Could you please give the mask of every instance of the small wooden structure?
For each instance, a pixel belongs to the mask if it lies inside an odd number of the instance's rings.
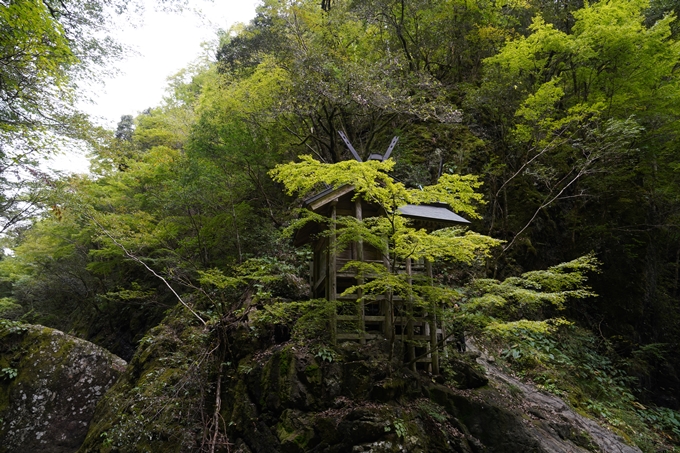
[[[393,303],[405,309],[409,309],[409,301],[402,300],[397,297],[379,296],[369,302],[361,300],[362,293],[340,296],[349,287],[364,283],[353,271],[349,272],[341,270],[348,261],[387,263],[387,258],[377,249],[361,242],[355,243],[343,250],[337,250],[334,220],[339,216],[352,216],[358,219],[384,215],[380,208],[359,198],[355,199],[355,192],[353,186],[344,186],[337,188],[329,188],[306,200],[303,207],[331,219],[328,227],[315,223],[309,223],[297,232],[294,243],[298,246],[311,243],[313,251],[310,276],[313,297],[337,302],[337,310],[331,322],[331,335],[333,342],[348,340],[364,342],[371,339],[384,338],[391,339],[393,333],[406,340],[406,358],[410,361],[421,355],[426,356],[418,361],[435,373],[440,372],[436,344],[444,338],[442,322],[437,322],[435,309],[428,312],[421,311],[414,316],[400,316],[389,304]],[[447,204],[431,204],[427,205],[407,205],[400,208],[401,215],[412,220],[414,227],[432,231],[449,226],[469,224],[467,220],[450,210]],[[414,262],[409,259],[400,264],[399,271],[407,275],[410,283],[417,274],[432,277],[431,263],[423,261]],[[328,234],[320,234],[324,228],[329,228]]]

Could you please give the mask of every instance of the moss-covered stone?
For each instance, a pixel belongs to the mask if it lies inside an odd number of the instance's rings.
[[[91,343],[42,326],[5,326],[0,329],[0,368],[8,371],[0,375],[0,452],[20,452],[71,453],[79,447],[85,437],[97,403],[127,366],[122,359]]]
[[[510,384],[498,379],[487,381],[486,377],[470,357],[449,361],[450,376],[463,376],[467,381],[448,380],[387,365],[389,354],[380,344],[340,344],[328,354],[318,355],[319,346],[295,343],[265,344],[260,336],[248,335],[248,327],[235,322],[232,329],[219,332],[193,324],[190,319],[173,314],[144,339],[125,374],[100,403],[92,427],[80,452],[189,452],[214,449],[218,453],[229,451],[244,453],[281,453],[410,452],[415,453],[456,452],[460,453],[507,452],[584,453],[592,446],[582,429],[548,416],[540,418],[522,408],[529,394],[527,389],[512,393]],[[214,419],[220,420],[216,435]],[[219,382],[221,394],[214,394]]]
[[[89,432],[78,452],[173,452],[194,451],[201,442],[201,432],[210,401],[208,397],[211,383],[208,378],[215,364],[215,358],[208,353],[214,340],[211,331],[188,320],[176,311],[169,315],[165,322],[151,330],[141,342],[126,371],[98,404]]]

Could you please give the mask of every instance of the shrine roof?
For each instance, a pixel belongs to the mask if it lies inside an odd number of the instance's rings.
[[[423,220],[464,224],[469,224],[469,221],[452,211],[447,203],[428,203],[430,204],[417,205],[409,204],[399,208],[400,213],[406,217]],[[353,193],[354,187],[349,185],[345,185],[337,188],[329,187],[305,200],[303,206],[312,210],[316,210],[330,202]]]
[[[469,224],[470,222],[464,218],[450,210],[447,204],[443,203],[435,203],[437,204],[417,205],[410,204],[400,207],[399,210],[404,217],[443,222],[447,222]]]

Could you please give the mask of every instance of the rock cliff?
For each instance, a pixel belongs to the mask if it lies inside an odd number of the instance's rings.
[[[608,452],[629,453],[640,452],[615,435],[569,409],[561,400],[540,392],[492,368],[484,370],[471,354],[453,354],[446,360],[444,376],[435,377],[388,363],[385,345],[344,343],[333,349],[290,342],[275,344],[255,337],[243,326],[218,336],[201,327],[167,323],[154,329],[141,345],[125,374],[101,402],[80,453],[124,451],[177,452],[201,451],[239,453],[358,452],[452,452],[469,453],[492,452],[540,452],[561,453]],[[219,344],[231,345],[220,354],[213,349],[214,361],[198,351],[215,348]]]

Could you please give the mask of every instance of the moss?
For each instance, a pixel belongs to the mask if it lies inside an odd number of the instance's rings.
[[[307,447],[310,441],[314,436],[314,431],[309,420],[304,417],[300,412],[292,410],[286,410],[282,415],[280,421],[276,426],[277,437],[286,450],[291,450],[290,444],[294,444],[295,446],[299,447],[300,451],[307,451]]]
[[[289,350],[285,350],[280,353],[279,362],[279,369],[280,367],[279,376],[287,376],[290,370],[290,366],[292,361],[293,361],[293,357]]]
[[[63,449],[75,451],[86,435],[86,428],[91,419],[95,404],[126,365],[123,361],[90,343],[43,326],[21,326],[14,324],[9,326],[5,324],[0,330],[3,341],[0,350],[0,365],[18,370],[14,379],[0,379],[0,418],[12,420],[12,424],[0,424],[0,433],[3,443],[2,451],[55,451],[52,445],[58,444]],[[68,437],[64,440],[64,432],[68,432]]]
[[[172,312],[164,323],[153,329],[142,341],[126,372],[98,406],[92,426],[80,452],[99,452],[111,448],[116,451],[174,452],[194,449],[196,441],[196,433],[204,429],[202,416],[210,410],[210,387],[214,379],[215,358],[206,353],[211,350],[212,334],[201,326],[193,325],[193,321],[182,316],[181,312]]]
[[[239,378],[236,385],[230,392],[232,397],[231,400],[231,410],[224,416],[227,423],[240,426],[245,426],[250,423],[256,418],[256,411],[252,403],[249,398],[245,381]],[[226,408],[230,408],[227,404]]]
[[[465,453],[495,449],[502,451],[535,451],[538,426],[532,416],[514,411],[523,396],[520,390],[500,391],[494,385],[466,391],[433,384],[432,380],[406,370],[395,370],[388,379],[383,369],[387,355],[383,350],[354,344],[340,347],[330,363],[313,356],[309,348],[288,344],[259,349],[234,347],[234,355],[223,358],[221,430],[234,445],[247,445],[246,451],[258,452],[349,451],[453,451]],[[88,437],[91,443],[79,452],[146,450],[152,452],[195,451],[199,442],[211,435],[208,419],[212,420],[217,361],[204,354],[215,348],[215,339],[200,327],[170,319],[155,329],[144,339],[127,373],[101,406],[101,413]],[[191,381],[185,375],[196,371],[192,365],[202,360],[203,365]],[[226,334],[231,346],[239,345],[236,339],[240,331]],[[586,446],[587,439],[578,437],[578,432],[564,431]],[[474,360],[464,362],[465,369],[474,369]],[[519,446],[516,450],[504,450],[508,445]]]
[[[271,355],[263,367],[260,380],[261,395],[260,396],[260,405],[278,412],[282,408],[282,404],[286,404],[290,403],[292,397],[294,384],[297,380],[295,375],[297,359],[293,351],[289,348],[284,348]]]
[[[320,385],[322,381],[322,371],[318,364],[314,362],[305,367],[305,376],[308,382],[313,385]]]

